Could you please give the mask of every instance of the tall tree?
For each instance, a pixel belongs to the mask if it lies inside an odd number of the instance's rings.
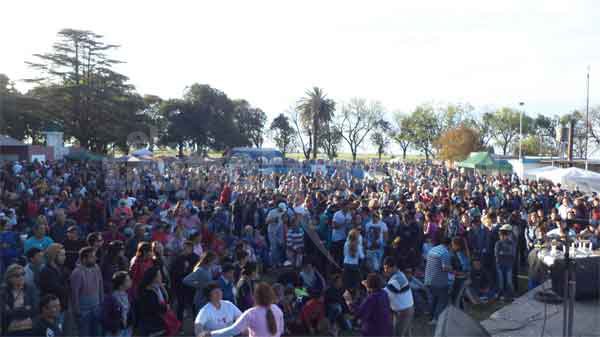
[[[282,113],[273,120],[269,128],[270,133],[278,149],[282,152],[284,157],[289,152],[293,151],[295,144],[295,130],[291,125],[287,116]]]
[[[374,101],[368,103],[364,98],[355,98],[343,105],[337,124],[341,132],[342,138],[345,140],[349,147],[354,161],[356,161],[358,150],[370,132],[377,128],[381,123],[383,119],[384,111],[383,107],[380,102]]]
[[[320,144],[320,126],[331,121],[334,115],[335,107],[335,102],[331,99],[329,99],[322,89],[317,87],[315,87],[305,92],[305,96],[298,103],[297,109],[300,111],[301,115],[300,115],[303,126],[308,129],[312,137],[311,143],[312,155],[313,159],[317,158],[318,145]]]
[[[392,128],[391,132],[391,136],[396,143],[401,147],[403,154],[403,158],[405,161],[406,157],[407,151],[413,143],[414,139],[414,131],[411,125],[412,122],[409,116],[398,113],[395,116],[395,121],[396,125]]]
[[[477,131],[465,125],[460,125],[444,132],[435,143],[436,148],[438,148],[438,154],[441,159],[455,161],[464,160],[472,152],[480,150],[481,148],[480,138]]]
[[[249,141],[250,144],[256,147],[262,146],[263,140],[263,131],[266,123],[267,117],[266,113],[259,108],[252,107],[247,101],[242,99],[233,101],[234,105],[234,114],[236,123],[242,136]]]
[[[379,160],[380,160],[388,147],[390,143],[390,135],[392,128],[391,124],[387,121],[381,120],[376,130],[371,133],[371,142],[376,148]]]
[[[206,155],[209,149],[220,150],[236,146],[250,145],[250,140],[242,134],[235,118],[235,105],[224,92],[206,85],[197,84],[190,85],[182,100],[172,100],[163,106],[163,113],[168,119],[168,136],[163,138],[163,143],[176,143],[181,153],[183,148],[187,146],[192,148],[198,153]]]
[[[342,140],[342,132],[334,123],[330,122],[322,126],[321,131],[321,143],[320,145],[329,159],[332,160],[338,157],[338,151],[340,144]]]
[[[305,126],[302,122],[301,117],[301,112],[295,107],[291,107],[287,113],[293,125],[296,132],[297,139],[300,143],[303,154],[306,160],[309,160],[311,155],[312,149],[311,145],[312,141],[312,135],[310,131],[310,128]]]
[[[81,146],[99,152],[106,152],[110,144],[126,142],[127,134],[133,130],[125,127],[135,127],[137,112],[143,108],[143,101],[135,92],[133,86],[127,83],[127,77],[113,70],[113,66],[121,62],[109,57],[109,53],[119,46],[105,43],[102,36],[87,30],[63,29],[58,34],[59,40],[54,44],[51,53],[34,54],[36,61],[26,63],[41,75],[28,81],[40,85],[31,92],[34,97],[47,100],[48,104],[55,107],[51,112],[54,120],[62,124],[67,138],[74,137]]]
[[[482,148],[490,151],[494,150],[490,143],[493,139],[496,131],[491,128],[491,119],[495,117],[492,112],[486,112],[478,116],[474,116],[464,121],[463,125],[472,128],[476,130],[479,136],[479,141]]]
[[[499,146],[502,148],[503,155],[507,155],[511,144],[519,137],[520,127],[520,112],[511,108],[503,107],[494,112],[492,116],[489,120],[490,126],[494,132],[494,138]],[[523,135],[527,135],[532,124],[532,120],[529,116],[523,115]]]
[[[574,157],[583,158],[585,157],[586,126],[584,113],[578,110],[574,110],[573,112],[564,115],[560,117],[560,122],[561,126],[569,128],[572,120],[574,122],[573,153]],[[592,140],[596,139],[595,136],[597,135],[594,128],[590,127],[591,136]],[[593,116],[595,115],[594,109],[591,109],[590,115]],[[592,121],[593,117],[589,119]],[[594,125],[592,122],[590,124]]]
[[[415,148],[425,155],[427,161],[434,156],[435,152],[434,143],[438,138],[442,131],[443,125],[439,116],[431,105],[425,104],[417,107],[410,117],[412,131],[414,135],[413,142]]]
[[[46,125],[51,122],[51,117],[44,113],[44,103],[29,95],[23,94],[16,89],[13,82],[5,74],[0,74],[0,134],[5,134],[10,136],[19,140],[30,140],[35,144],[41,143],[43,138],[42,132]]]
[[[472,116],[474,108],[471,104],[467,103],[451,103],[446,105],[440,106],[436,109],[440,119],[440,123],[442,131],[446,131],[457,127],[463,124],[467,121],[472,119]]]

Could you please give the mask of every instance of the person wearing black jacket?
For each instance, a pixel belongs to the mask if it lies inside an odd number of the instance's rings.
[[[112,293],[113,290],[112,285],[113,284],[112,279],[115,273],[122,271],[129,271],[129,263],[125,255],[125,244],[121,241],[117,240],[109,243],[108,247],[108,251],[103,260],[100,267],[102,272],[104,289],[105,293],[108,294]]]
[[[137,305],[137,325],[140,330],[140,336],[162,336],[166,331],[166,327],[162,316],[166,313],[168,308],[167,299],[167,293],[162,284],[162,275],[158,267],[151,267],[145,272],[142,280],[139,286],[138,300]]]
[[[183,282],[183,278],[194,271],[192,270],[200,258],[193,251],[193,242],[186,240],[184,243],[184,249],[182,254],[175,259],[171,267],[172,290],[177,300],[177,317],[179,320],[183,320],[184,312],[186,307],[192,307],[195,289],[187,286]]]
[[[39,284],[41,293],[41,297],[50,294],[57,296],[61,304],[62,312],[66,311],[68,304],[68,296],[69,292],[68,285],[68,277],[64,271],[64,265],[66,258],[66,253],[63,245],[55,243],[49,246],[46,253],[47,263],[42,269],[40,273],[40,280]]]
[[[67,230],[67,237],[63,244],[66,252],[66,258],[65,265],[68,269],[70,271],[74,270],[79,256],[79,251],[87,245],[84,241],[79,239],[78,228],[74,225],[70,225]]]

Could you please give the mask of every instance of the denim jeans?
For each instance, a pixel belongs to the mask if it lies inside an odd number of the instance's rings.
[[[512,297],[514,293],[513,279],[512,270],[512,266],[505,266],[497,265],[496,268],[497,273],[497,277],[498,293],[502,296],[508,297]]]
[[[397,312],[393,312],[394,336],[406,337],[411,336],[411,325],[413,320],[414,314],[414,307],[410,307],[410,308],[402,310]]]
[[[285,253],[284,249],[282,245],[278,243],[271,243],[270,246],[270,263],[271,267],[276,267],[280,265],[285,257]]]
[[[437,319],[441,312],[445,309],[448,304],[449,298],[449,286],[438,287],[430,286],[431,295],[432,303],[432,309],[433,319]]]
[[[342,304],[338,303],[327,304],[326,312],[327,314],[327,318],[332,325],[337,323],[340,329],[344,330],[351,329],[349,325],[346,321],[343,315],[343,311]]]
[[[117,332],[117,334],[113,335],[109,333],[106,334],[106,337],[130,337],[134,334],[132,334],[132,329],[130,328],[126,328],[128,329],[122,329]]]
[[[92,336],[90,337],[102,336],[102,328],[101,324],[102,320],[102,308],[103,307],[99,306],[89,310],[83,310],[80,312],[79,321],[78,319],[79,336]]]
[[[382,248],[377,250],[367,250],[366,255],[366,259],[371,270],[369,271],[373,272],[377,272],[380,270],[381,266],[381,261],[383,256],[383,252]]]

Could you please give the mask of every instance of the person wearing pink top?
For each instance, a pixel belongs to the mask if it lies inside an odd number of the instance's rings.
[[[276,337],[280,337],[284,331],[284,325],[283,314],[279,307],[274,304],[275,300],[275,294],[271,286],[266,283],[259,283],[253,291],[257,305],[247,310],[236,320],[234,324],[228,327],[210,332],[205,332],[199,337],[229,337],[237,335],[247,330],[249,337],[265,337],[269,336]]]

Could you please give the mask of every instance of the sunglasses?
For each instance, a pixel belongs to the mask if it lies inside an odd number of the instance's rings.
[[[12,274],[12,278],[26,277],[25,276],[25,272],[19,272],[21,273],[17,273],[13,275]]]

